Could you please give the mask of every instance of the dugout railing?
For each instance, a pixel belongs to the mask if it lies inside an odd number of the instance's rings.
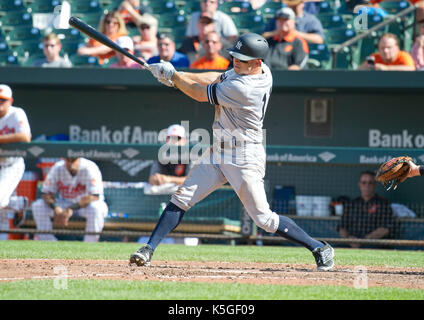
[[[408,211],[395,213],[393,230],[383,239],[341,239],[338,230],[342,215],[340,209],[344,197],[355,198],[359,192],[357,185],[360,171],[377,169],[380,162],[391,157],[407,153],[418,161],[422,154],[419,149],[407,149],[319,147],[267,146],[267,172],[265,178],[266,191],[271,208],[278,213],[290,216],[299,225],[314,237],[342,245],[354,243],[395,248],[400,247],[420,248],[424,246],[424,203],[420,202],[419,185],[423,183],[418,178],[407,180],[397,191],[387,192],[381,186],[377,186],[377,192],[387,198],[392,202],[404,206]],[[131,162],[156,160],[160,145],[72,143],[68,142],[33,142],[28,144],[3,145],[0,149],[0,156],[23,156],[27,164],[27,170],[40,170],[35,191],[33,182],[23,180],[18,188],[19,193],[29,196],[32,200],[39,197],[43,174],[40,159],[56,159],[77,155],[89,158],[99,164],[104,177],[105,195],[109,210],[101,236],[103,240],[114,239],[120,240],[124,238],[132,240],[148,236],[153,229],[160,215],[160,210],[170,199],[170,194],[154,195],[145,194],[141,186],[145,180],[131,183],[123,180],[124,176],[117,174],[123,169],[116,164],[123,161],[129,166]],[[205,241],[231,241],[235,243],[268,243],[285,242],[285,240],[262,232],[256,228],[245,212],[235,193],[229,186],[225,186],[209,196],[188,212],[180,226],[173,232],[172,237],[197,237]],[[61,236],[74,236],[78,240],[84,233],[85,220],[81,218],[72,218],[68,228],[54,228],[52,233]],[[20,227],[0,231],[16,235],[26,234],[31,238],[37,233],[30,206],[26,208],[26,219]],[[22,187],[32,185],[31,191]],[[146,165],[145,172],[149,171]]]

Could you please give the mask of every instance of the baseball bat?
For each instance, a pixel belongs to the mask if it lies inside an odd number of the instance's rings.
[[[126,56],[134,61],[139,64],[147,68],[150,66],[147,63],[141,60],[121,47],[97,30],[76,17],[72,16],[69,20],[69,25],[75,28],[97,41],[118,52]]]

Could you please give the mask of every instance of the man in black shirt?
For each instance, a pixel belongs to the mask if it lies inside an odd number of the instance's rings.
[[[339,227],[339,233],[341,238],[362,239],[381,239],[387,236],[390,232],[393,222],[393,214],[388,200],[376,194],[375,191],[376,186],[375,173],[368,171],[361,172],[359,183],[358,183],[361,195],[344,206],[344,212]],[[351,248],[360,248],[359,244],[350,243]]]

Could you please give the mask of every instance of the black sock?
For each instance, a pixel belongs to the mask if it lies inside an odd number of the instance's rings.
[[[154,251],[161,241],[173,230],[178,226],[182,219],[185,211],[181,209],[174,204],[170,202],[164,210],[147,244],[151,246]]]
[[[276,234],[283,237],[288,239],[294,242],[302,245],[312,251],[317,248],[325,245],[323,243],[312,238],[302,229],[291,219],[285,216],[279,215],[279,225]]]

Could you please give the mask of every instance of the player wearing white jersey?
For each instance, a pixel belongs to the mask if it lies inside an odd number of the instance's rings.
[[[130,263],[148,266],[154,251],[161,240],[179,224],[185,212],[223,184],[229,182],[239,197],[249,215],[258,226],[268,232],[282,236],[306,247],[312,252],[319,270],[329,270],[333,268],[334,249],[327,243],[318,241],[308,235],[289,218],[272,212],[267,201],[263,180],[266,160],[262,128],[264,118],[272,87],[272,75],[269,68],[262,62],[268,50],[268,43],[261,35],[249,33],[241,36],[229,52],[233,59],[234,68],[221,74],[216,72],[196,73],[187,73],[177,72],[171,64],[164,62],[150,65],[149,69],[160,82],[169,86],[174,86],[193,99],[200,102],[208,102],[215,106],[215,119],[213,124],[214,140],[212,148],[205,152],[189,173],[186,180],[172,196],[171,201],[163,212],[147,244],[130,256]]]
[[[0,144],[4,144],[20,142],[30,142],[31,138],[31,133],[29,123],[25,111],[21,108],[12,106],[13,100],[13,96],[11,88],[1,83],[0,88]],[[15,190],[24,173],[25,167],[24,159],[21,157],[0,157],[0,229],[7,230],[9,226],[8,221],[7,213],[12,210],[21,210],[14,204],[18,201],[11,201],[11,197]],[[2,234],[1,239],[6,239],[6,236]]]
[[[104,201],[102,176],[98,167],[93,161],[83,158],[67,158],[57,162],[50,170],[43,184],[42,191],[42,199],[39,199],[32,204],[32,209],[37,228],[38,230],[51,231],[53,227],[51,219],[58,215],[66,214],[67,219],[73,215],[86,218],[86,232],[102,232],[105,218],[109,209]],[[38,234],[39,240],[47,240],[54,241],[58,239],[52,234]],[[99,240],[99,235],[86,235],[84,237],[84,241],[89,242],[95,242]],[[66,219],[64,225],[68,224]]]

